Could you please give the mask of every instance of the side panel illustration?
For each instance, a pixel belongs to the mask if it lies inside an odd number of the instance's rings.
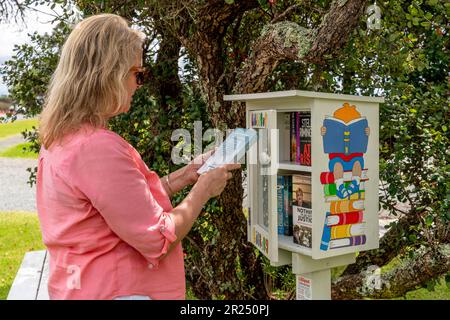
[[[345,102],[341,107],[334,111],[333,115],[326,116],[320,130],[323,140],[323,152],[328,155],[328,171],[320,173],[320,182],[323,186],[323,196],[326,203],[326,213],[320,246],[320,250],[325,251],[344,247],[364,245],[367,239],[366,232],[366,225],[364,217],[365,211],[365,182],[369,180],[369,169],[365,167],[364,157],[367,150],[370,131],[368,120],[358,110],[356,106]]]

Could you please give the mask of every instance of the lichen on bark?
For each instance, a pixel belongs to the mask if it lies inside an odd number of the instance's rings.
[[[289,21],[282,21],[275,24],[270,24],[264,27],[262,31],[262,36],[269,36],[273,37],[274,41],[280,44],[285,48],[290,48],[295,47],[298,51],[297,56],[300,60],[308,52],[311,46],[312,40],[312,32],[308,29],[301,26],[296,23]]]

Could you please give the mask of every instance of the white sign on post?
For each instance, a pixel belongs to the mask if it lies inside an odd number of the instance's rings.
[[[312,300],[312,279],[304,277],[305,276],[300,275],[296,275],[296,299],[299,300]]]

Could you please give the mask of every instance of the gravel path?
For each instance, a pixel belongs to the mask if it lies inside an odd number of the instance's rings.
[[[25,170],[29,167],[33,167],[37,166],[37,159],[5,158],[0,157],[0,211],[22,211],[37,212],[36,207],[36,188],[34,184],[32,189],[27,182],[29,178],[29,172]]]
[[[4,151],[3,150],[18,144],[25,142],[25,140],[22,135],[23,134],[18,134],[16,135],[10,136],[5,138],[1,138],[0,141],[0,151]]]

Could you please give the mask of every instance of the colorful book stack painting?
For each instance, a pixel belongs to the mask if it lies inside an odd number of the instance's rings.
[[[332,117],[325,117],[321,131],[323,138],[324,151],[329,157],[328,167],[330,171],[321,173],[320,178],[324,193],[324,200],[327,204],[327,208],[321,242],[320,249],[324,251],[351,246],[365,245],[366,241],[366,229],[364,217],[365,203],[365,183],[368,179],[367,168],[364,167],[364,155],[367,151],[368,139],[370,132],[366,118],[361,115],[354,105],[345,102],[342,107],[336,110]]]

